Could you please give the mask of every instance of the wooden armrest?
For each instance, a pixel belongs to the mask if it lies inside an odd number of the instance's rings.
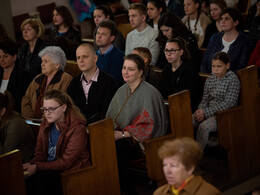
[[[245,128],[244,126],[243,117],[243,108],[244,107],[240,106],[234,108],[217,112],[216,115],[218,134],[219,140],[219,144],[223,147],[227,149],[230,149],[230,147],[233,147],[233,143],[232,139],[236,139],[234,141],[242,142],[241,141],[242,138],[243,140],[243,132]],[[231,131],[234,130],[235,128],[235,131]]]
[[[166,182],[162,168],[162,164],[160,159],[159,158],[158,154],[158,150],[162,145],[164,142],[173,140],[176,137],[172,134],[171,134],[160,137],[151,139],[151,140],[144,141],[146,162],[147,173],[149,178],[153,180],[157,181],[157,185],[160,186],[166,183]]]

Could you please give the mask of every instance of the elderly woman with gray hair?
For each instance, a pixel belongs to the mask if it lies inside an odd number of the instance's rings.
[[[61,48],[56,46],[49,46],[44,49],[39,53],[39,57],[41,57],[42,61],[41,67],[42,69],[42,73],[36,76],[34,80],[30,84],[23,99],[21,104],[22,116],[26,118],[38,118],[38,119],[42,118],[42,113],[40,109],[42,107],[44,94],[51,89],[56,89],[65,92],[73,77],[63,71],[66,64],[66,58],[65,54]]]

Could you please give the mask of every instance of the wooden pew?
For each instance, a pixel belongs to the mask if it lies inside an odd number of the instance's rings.
[[[93,123],[88,126],[90,146],[91,156],[92,165],[88,167],[78,170],[67,172],[62,173],[61,175],[63,190],[63,195],[97,195],[101,194],[116,195],[120,195],[120,190],[118,173],[117,164],[115,144],[114,135],[114,131],[112,119],[106,119]]]
[[[12,151],[2,155],[0,155],[0,194],[3,195],[15,195],[17,194],[22,195],[26,195],[26,190],[25,186],[24,175],[22,165],[22,156],[20,151],[18,150],[14,150]]]
[[[216,114],[218,130],[217,132],[219,141],[219,145],[227,150],[229,175],[229,182],[234,183],[240,181],[244,178],[252,176],[260,171],[260,89],[258,88],[257,77],[257,69],[255,66],[251,66],[238,71],[237,73],[241,83],[241,90],[239,100],[239,105],[238,107],[218,112]],[[193,138],[193,132],[190,101],[187,101],[187,98],[190,99],[189,94],[186,90],[169,96],[169,109],[171,128],[171,134],[158,138],[147,141],[144,143],[146,150],[146,167],[149,178],[157,181],[157,185],[159,186],[165,183],[161,163],[157,155],[157,151],[164,141],[173,139],[177,137],[188,136]],[[202,75],[207,77],[209,75]]]
[[[235,108],[224,111],[219,112],[216,114],[218,130],[219,144],[226,149],[228,153],[229,169],[229,173],[231,181],[236,181],[242,178],[246,177],[251,176],[260,171],[260,111],[260,91],[258,87],[257,66],[252,66],[239,70],[237,73],[241,83],[241,90],[239,99],[240,106]]]
[[[152,139],[144,142],[145,149],[146,153],[145,152],[146,162],[147,174],[149,178],[157,182],[158,187],[166,183],[166,182],[162,168],[162,163],[158,156],[158,149],[165,141],[169,141],[174,139],[174,138],[187,136],[188,137],[194,138],[193,127],[191,119],[191,109],[190,94],[189,90],[184,90],[184,91],[174,94],[168,97],[169,107],[169,115],[170,119],[171,133],[168,135]],[[187,120],[185,119],[189,116]]]
[[[75,77],[81,73],[81,72],[78,66],[76,61],[71,60],[67,60],[66,67],[65,65],[64,72],[65,72],[69,74],[73,77]]]

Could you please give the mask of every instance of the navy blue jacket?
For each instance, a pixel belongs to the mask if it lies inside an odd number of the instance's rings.
[[[98,66],[100,70],[108,74],[114,78],[118,83],[120,85],[121,85],[123,80],[122,75],[122,67],[124,62],[124,58],[125,54],[120,50],[118,48],[114,47],[109,53],[102,55],[98,53],[98,51],[96,52],[98,56],[97,66]]]
[[[246,35],[241,32],[239,32],[239,34],[237,38],[230,46],[228,53],[230,57],[231,61],[230,62],[230,69],[235,72],[240,69],[244,68],[247,64],[250,56],[250,51],[251,45],[250,47],[250,42]],[[224,32],[220,32],[213,35],[209,43],[201,65],[201,72],[210,73],[211,73],[211,66],[213,57],[216,52],[220,51],[225,47],[222,43],[222,38],[224,34]]]
[[[26,61],[27,53],[29,49],[29,43],[27,42],[21,46],[18,56],[19,60],[19,66],[29,72],[32,77],[33,78],[39,74],[41,73],[41,64],[42,62],[40,57],[38,56],[39,52],[47,46],[47,42],[46,44],[42,39],[38,38],[30,60],[29,67],[26,67]]]
[[[21,101],[32,79],[28,72],[18,66],[18,64],[16,64],[10,76],[9,81],[7,86],[7,90],[10,92],[13,97],[14,101],[14,110],[20,113],[21,113]],[[1,85],[3,77],[3,73],[4,71],[0,65],[0,85]]]

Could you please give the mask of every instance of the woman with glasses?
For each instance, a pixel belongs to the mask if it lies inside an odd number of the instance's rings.
[[[47,92],[44,96],[43,101],[43,105],[40,110],[44,113],[44,117],[40,127],[35,150],[34,158],[27,163],[23,165],[26,179],[27,194],[55,194],[57,195],[62,194],[62,190],[60,178],[60,173],[66,170],[73,170],[85,167],[90,164],[89,157],[89,149],[87,144],[86,121],[84,117],[73,103],[70,97],[63,92],[54,89]]]
[[[65,54],[60,47],[53,46],[49,46],[44,49],[39,53],[39,57],[41,57],[42,61],[41,67],[43,72],[37,76],[30,84],[22,100],[21,106],[22,110],[22,116],[25,118],[35,118],[42,119],[42,113],[40,109],[42,107],[43,99],[44,94],[49,90],[54,89],[60,90],[66,92],[68,86],[73,77],[63,71],[66,64],[66,59]]]
[[[190,91],[191,101],[192,110],[195,111],[201,99],[202,94],[202,90],[200,82],[200,78],[197,71],[193,68],[190,61],[190,57],[189,53],[187,49],[186,42],[182,37],[176,37],[178,38],[171,39],[167,41],[164,52],[168,63],[163,70],[161,77],[160,84],[160,91],[164,99],[168,99],[168,96],[186,89]]]
[[[186,40],[187,45],[187,49],[188,49],[191,56],[191,59],[193,63],[195,68],[199,71],[200,63],[201,65],[199,51],[197,41],[195,37],[192,33],[182,22],[180,18],[174,15],[174,13],[167,12],[167,13],[162,14],[158,22],[158,26],[159,32],[158,36],[156,40],[159,42],[160,50],[160,54],[156,65],[158,68],[162,68],[167,64],[167,60],[166,59],[163,51],[165,48],[166,41],[177,37],[181,37],[185,40]]]

